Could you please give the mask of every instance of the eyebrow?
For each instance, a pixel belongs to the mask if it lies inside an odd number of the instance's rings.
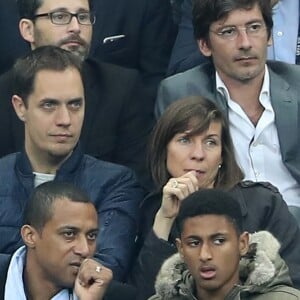
[[[265,22],[264,21],[264,20],[260,18],[257,18],[253,19],[241,25],[231,24],[225,24],[226,22],[225,20],[221,26],[221,24],[217,24],[218,29],[219,28],[230,27],[236,27],[240,26],[247,25],[258,22],[261,23]]]
[[[211,238],[215,238],[219,236],[228,236],[228,232],[220,231],[222,232],[217,232],[213,234],[209,235],[210,240]],[[190,235],[184,238],[185,239],[193,239],[202,240],[203,238],[203,237],[196,235]]]
[[[60,7],[56,8],[52,10],[50,10],[50,14],[52,12],[70,12],[70,10],[68,8],[64,7]],[[90,12],[90,9],[88,8],[79,8],[75,11],[78,12]]]
[[[81,231],[82,230],[78,227],[70,225],[65,225],[60,227],[59,226],[58,231],[69,230],[73,230],[79,232],[77,231]],[[95,228],[93,228],[87,231],[87,233],[96,232],[97,232],[98,234],[99,230],[96,226]]]
[[[40,100],[41,103],[50,102],[55,103],[68,102],[66,103],[81,101],[79,102],[83,102],[84,97],[75,97],[77,98],[73,98],[66,100],[61,100],[53,98],[44,98]]]

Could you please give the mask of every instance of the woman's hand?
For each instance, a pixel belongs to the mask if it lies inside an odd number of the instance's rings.
[[[161,206],[156,215],[153,226],[153,230],[158,237],[167,241],[173,224],[175,219],[178,214],[181,203],[187,196],[199,189],[198,185],[198,181],[195,171],[190,171],[182,176],[175,178],[170,178],[166,185],[164,186],[163,190],[163,194]]]
[[[198,180],[196,176],[196,171],[191,171],[178,178],[170,178],[166,185],[164,186],[163,191],[163,196],[161,205],[160,210],[160,214],[165,218],[176,218],[179,211],[180,205],[183,200],[192,193],[198,190]]]

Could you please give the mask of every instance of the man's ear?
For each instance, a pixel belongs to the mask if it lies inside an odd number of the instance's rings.
[[[19,29],[20,33],[23,38],[23,39],[32,44],[33,42],[34,44],[34,26],[33,21],[25,18],[22,18],[19,22]]]
[[[183,249],[182,247],[182,243],[180,239],[178,238],[176,238],[176,243],[177,249],[179,253],[182,260],[184,259]]]
[[[17,95],[13,95],[12,98],[12,104],[17,115],[21,121],[26,122],[26,106],[22,98]]]
[[[204,39],[201,39],[197,40],[197,43],[199,48],[201,52],[204,56],[209,57],[211,56],[211,49],[210,49],[208,41]]]
[[[239,246],[240,256],[244,256],[248,252],[249,246],[249,234],[248,232],[244,232],[240,235],[239,242]]]
[[[23,225],[21,229],[21,235],[25,245],[29,248],[35,248],[37,237],[38,239],[39,234],[35,228],[29,225]]]

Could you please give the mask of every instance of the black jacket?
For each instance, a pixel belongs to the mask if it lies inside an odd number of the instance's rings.
[[[102,0],[98,0],[93,2],[93,9],[96,14],[96,22],[93,28],[93,37],[91,47],[90,55],[103,61],[139,70],[145,78],[157,83],[164,77],[169,60],[171,50],[175,37],[175,26],[173,22],[170,0]],[[103,39],[113,36],[118,36],[123,35],[124,37],[113,39]]]
[[[300,230],[294,217],[290,214],[286,204],[277,189],[268,183],[257,183],[246,181],[240,183],[231,190],[232,195],[239,200],[243,214],[244,230],[252,233],[258,231],[265,230],[270,232],[281,242],[280,254],[287,264],[290,270],[291,277],[296,288],[300,288]],[[165,260],[177,251],[175,244],[175,240],[178,236],[178,231],[175,223],[169,237],[169,242],[157,238],[152,229],[154,218],[161,204],[161,194],[153,194],[146,198],[142,205],[142,215],[141,220],[143,220],[139,243],[141,249],[132,272],[132,280],[138,289],[138,300],[146,299],[155,293],[154,286],[155,279],[162,264]]]

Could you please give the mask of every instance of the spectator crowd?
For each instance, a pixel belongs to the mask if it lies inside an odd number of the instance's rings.
[[[300,0],[0,0],[0,29],[3,42],[0,49],[0,300],[22,299],[83,300],[143,300],[300,299],[300,19]]]

